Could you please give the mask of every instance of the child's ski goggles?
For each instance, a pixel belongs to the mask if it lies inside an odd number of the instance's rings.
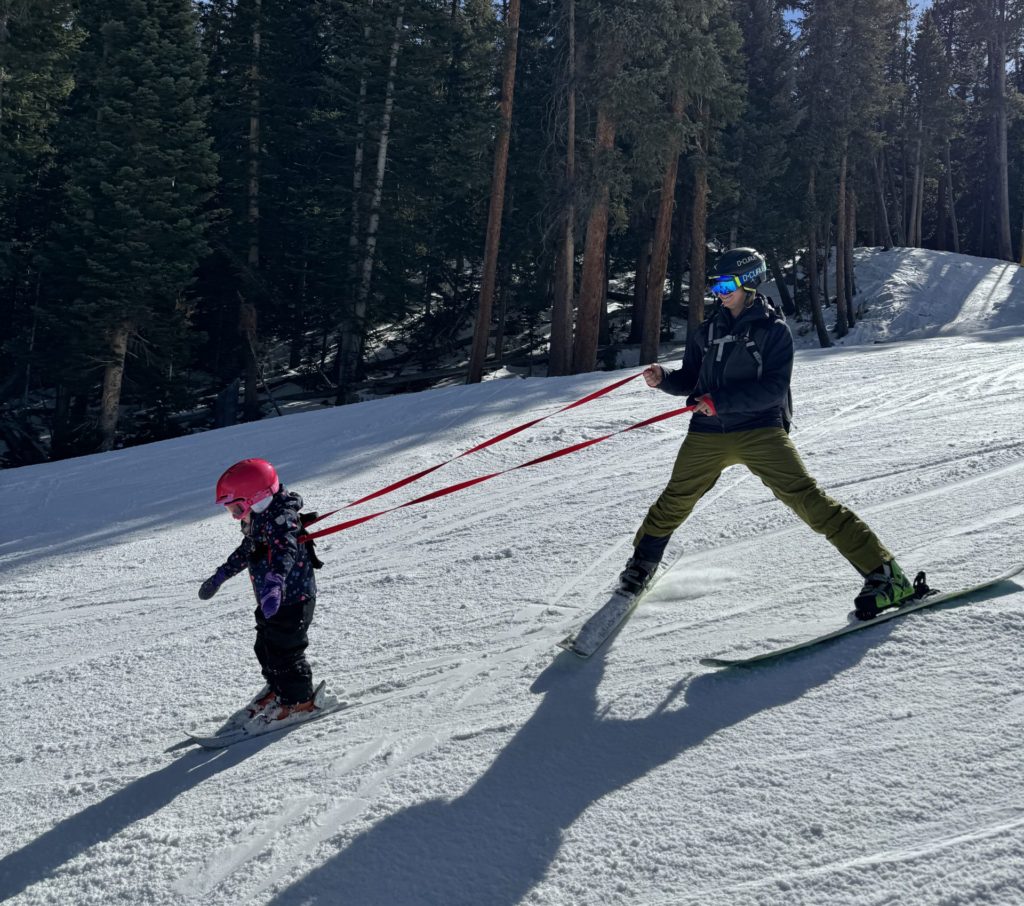
[[[251,508],[245,500],[238,499],[223,503],[225,507],[235,520],[242,520],[248,514]]]
[[[738,277],[726,275],[713,278],[708,290],[715,296],[725,296],[730,294],[741,288],[742,285]]]

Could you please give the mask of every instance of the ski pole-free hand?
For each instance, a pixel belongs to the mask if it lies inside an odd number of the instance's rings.
[[[268,619],[274,616],[280,608],[284,583],[284,578],[274,573],[268,573],[264,579],[263,586],[260,596],[260,604],[263,615]]]
[[[199,598],[203,600],[208,600],[212,598],[226,580],[227,576],[224,571],[223,567],[219,567],[213,575],[204,581],[200,587],[198,594]]]
[[[654,363],[642,372],[643,378],[649,387],[656,387],[661,383],[664,378],[664,370],[660,364]]]

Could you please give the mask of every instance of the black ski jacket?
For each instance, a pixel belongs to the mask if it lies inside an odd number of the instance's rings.
[[[690,405],[702,396],[709,395],[717,412],[715,416],[693,415],[689,431],[705,433],[725,433],[773,427],[789,429],[790,385],[794,352],[792,335],[783,315],[766,297],[758,294],[751,305],[736,319],[721,303],[715,305],[709,317],[688,337],[681,369],[667,372],[659,387],[672,395],[687,396]]]
[[[229,578],[247,568],[258,603],[265,578],[269,573],[275,573],[285,579],[282,595],[282,608],[297,604],[301,605],[316,596],[316,585],[310,553],[306,545],[298,540],[302,527],[299,515],[304,501],[299,494],[289,491],[282,486],[267,509],[261,513],[252,512],[248,522],[242,522],[243,541],[228,558],[223,568]]]

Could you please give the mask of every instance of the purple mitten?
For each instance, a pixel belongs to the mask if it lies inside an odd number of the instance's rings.
[[[260,604],[263,615],[268,619],[274,616],[281,606],[284,578],[274,573],[269,573],[265,576],[260,596]]]
[[[200,599],[204,600],[208,600],[214,596],[219,588],[228,577],[225,568],[222,566],[217,569],[214,575],[203,582],[198,593]]]

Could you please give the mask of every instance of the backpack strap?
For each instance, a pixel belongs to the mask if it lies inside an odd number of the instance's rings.
[[[716,339],[715,336],[715,319],[713,318],[708,321],[707,337],[704,348],[704,354],[706,355],[712,346],[717,346],[717,351],[715,357],[715,362],[721,362],[724,354],[725,344],[735,342],[738,338],[731,333]]]
[[[767,325],[759,323],[745,325],[741,333],[737,336],[737,340],[741,340],[757,366],[757,380],[761,379],[763,372],[763,357],[759,348],[753,337],[754,327],[762,328],[766,331],[777,322],[785,322],[784,314],[771,302],[766,300],[769,317]]]
[[[760,381],[763,373],[763,357],[759,348],[753,338],[753,327],[760,325],[747,325],[741,337],[736,338],[743,340],[745,347],[757,365],[757,376]],[[783,429],[789,433],[792,424],[793,414],[792,391],[790,387],[787,392],[782,408]],[[762,334],[778,321],[785,322],[784,316],[773,306],[771,310],[773,317],[769,323],[763,327]]]
[[[751,330],[749,326],[744,330],[742,335],[735,339],[743,341],[746,349],[753,359],[757,367],[757,379],[760,380],[763,373],[763,357],[756,343],[751,335]]]

